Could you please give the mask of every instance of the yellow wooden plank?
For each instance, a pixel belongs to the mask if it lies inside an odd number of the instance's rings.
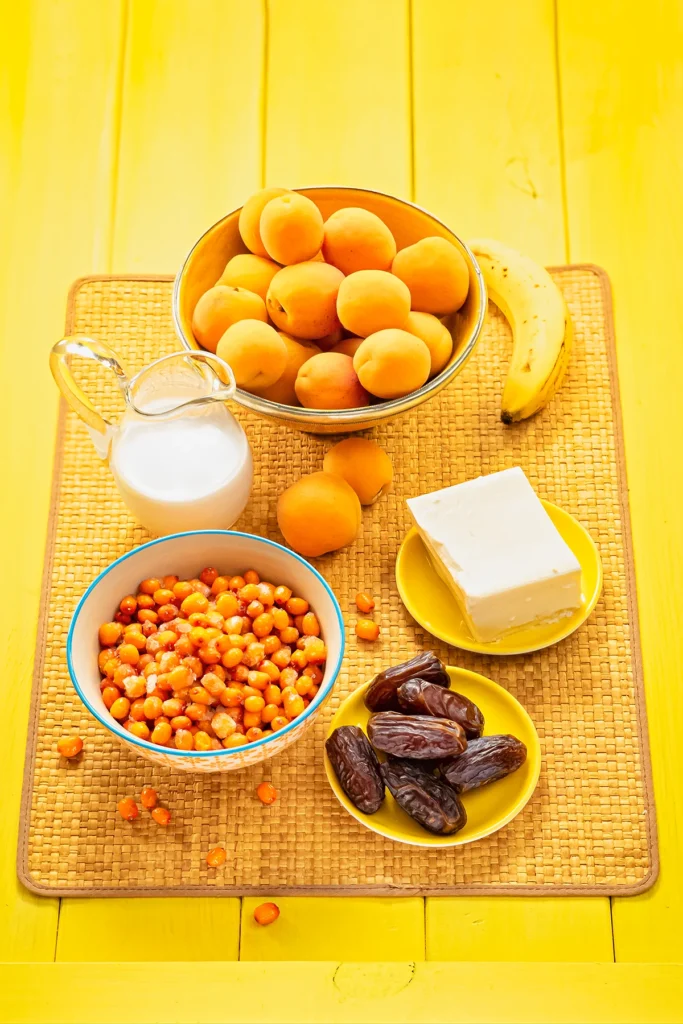
[[[37,899],[19,886],[15,872],[17,823],[50,483],[57,393],[48,371],[47,352],[63,330],[65,299],[69,283],[78,275],[103,268],[108,243],[112,158],[123,8],[119,0],[74,0],[58,5],[45,0],[3,6],[0,63],[1,94],[8,97],[9,117],[2,122],[4,185],[3,243],[0,252],[0,340],[4,388],[0,408],[0,477],[6,484],[0,510],[3,545],[1,578],[14,581],[0,595],[0,644],[4,653],[0,685],[0,700],[12,727],[7,732],[3,754],[3,825],[0,844],[0,960],[53,959],[59,906],[56,900]]]
[[[415,192],[418,203],[438,214],[463,238],[489,236],[501,239],[546,263],[562,263],[565,256],[556,89],[553,0],[482,0],[476,3],[438,3],[433,0],[413,0],[415,171]]]
[[[374,963],[222,963],[73,964],[12,965],[0,967],[3,1019],[21,1024],[49,1021],[55,1024],[120,1024],[125,1021],[146,1024],[159,1021],[197,1024],[239,1021],[248,1024],[321,1024],[450,1024],[454,1021],[486,1024],[574,1024],[578,1021],[611,1024],[679,1024],[683,1018],[683,969],[672,965],[484,963]]]
[[[88,961],[157,961],[163,959],[188,961],[237,960],[239,951],[240,900],[231,898],[219,899],[198,898],[154,899],[112,899],[105,901],[94,899],[64,899],[60,915],[59,931],[55,960],[60,961],[83,960],[86,949]]]
[[[565,261],[559,120],[557,102],[553,0],[521,0],[513,5],[501,0],[485,0],[476,4],[438,4],[428,0],[413,0],[415,200],[441,217],[462,237],[489,235],[500,238],[546,263]],[[427,959],[475,959],[612,960],[613,954],[609,900],[480,897],[475,899],[427,899]],[[525,936],[521,944],[509,942],[509,936]]]
[[[421,898],[313,898],[299,897],[273,898],[282,912],[276,922],[269,926],[258,926],[253,917],[254,908],[269,898],[265,896],[261,898],[248,897],[243,900],[240,952],[240,960],[299,960],[406,961],[420,961],[425,959],[424,902]]]
[[[298,0],[268,0],[269,12],[266,131],[266,180],[269,185],[338,184],[374,188],[411,198],[410,131],[409,25],[407,0]]]
[[[612,961],[610,909],[608,899],[580,899],[499,897],[495,898],[436,898],[427,900],[426,919],[426,951],[428,960],[524,961],[576,961],[587,962]]]
[[[175,272],[197,237],[219,218],[242,203],[261,183],[261,94],[264,47],[263,5],[231,0],[131,0],[124,87],[113,261],[114,272]]]
[[[559,7],[559,47],[565,138],[571,258],[598,262],[607,268],[614,287],[617,341],[648,708],[662,863],[660,882],[643,897],[614,901],[615,948],[618,960],[683,960],[683,827],[683,750],[680,739],[683,728],[683,691],[681,687],[683,592],[683,489],[680,466],[683,293],[680,284],[680,226],[683,221],[683,197],[680,186],[683,163],[683,21],[677,0],[649,5],[646,17],[625,16],[624,5],[612,0],[596,5],[587,0],[561,0]]]

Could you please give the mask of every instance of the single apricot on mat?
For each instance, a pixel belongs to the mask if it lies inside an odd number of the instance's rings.
[[[362,385],[373,395],[386,399],[402,397],[420,388],[428,379],[431,366],[431,357],[427,345],[420,339],[404,330],[388,329],[371,334],[358,349],[353,359],[354,368]]]
[[[269,259],[248,253],[235,255],[227,264],[217,284],[243,288],[260,296],[265,303],[268,288],[273,277],[281,269],[280,265]]]
[[[298,338],[313,340],[324,337],[341,328],[337,315],[336,307],[339,288],[344,279],[343,274],[336,268],[321,262],[305,261],[282,269],[273,277],[268,290],[266,304],[267,311],[277,327]]]
[[[410,291],[412,309],[433,314],[446,314],[454,312],[462,306],[467,296],[469,285],[469,272],[464,258],[456,246],[443,237],[429,236],[399,251],[392,262],[392,272],[406,284]]]
[[[354,336],[353,336],[344,339],[336,345],[330,351],[336,353],[347,355],[349,355],[352,359],[362,342],[366,339]]]
[[[323,238],[323,219],[319,209],[311,199],[297,193],[290,192],[268,201],[261,214],[259,229],[262,241],[268,255],[279,264],[289,265],[305,261],[312,261],[321,249]]]
[[[412,311],[409,316],[404,329],[421,339],[427,346],[430,352],[431,362],[430,377],[441,372],[447,364],[451,356],[453,348],[453,341],[450,331],[438,318],[431,314],[417,311]]]
[[[204,348],[215,353],[218,343],[227,329],[235,323],[246,319],[267,322],[266,306],[262,298],[255,293],[238,287],[221,285],[210,289],[200,297],[193,313],[192,329],[197,342]]]
[[[238,222],[239,232],[244,243],[251,253],[263,257],[268,256],[260,235],[259,226],[262,212],[267,203],[273,199],[288,193],[288,189],[277,187],[268,187],[254,194],[246,201],[240,213]]]
[[[353,334],[365,337],[378,331],[390,328],[401,328],[405,325],[410,309],[410,292],[407,286],[394,275],[385,271],[377,270],[363,270],[351,274],[341,282],[337,299],[337,314],[343,326]]]
[[[302,365],[320,351],[315,344],[301,342],[282,331],[277,331],[285,344],[287,352],[285,369],[282,374],[274,384],[263,388],[256,387],[248,389],[260,397],[285,405],[296,406],[300,405],[295,390],[295,380]]]
[[[317,472],[300,478],[279,496],[277,508],[277,518],[279,527],[286,541],[292,549],[307,557],[316,557],[349,545],[356,539],[361,525],[361,506],[357,495],[348,483],[339,476],[323,472]]]
[[[298,399],[304,407],[314,409],[335,409],[356,408],[367,406],[371,400],[368,393],[361,385],[351,357],[340,353],[322,352],[307,360],[300,369],[295,382],[295,390]]]
[[[266,387],[276,382],[285,370],[287,359],[287,351],[285,343],[276,330],[269,325],[258,320],[243,320],[232,325],[224,334],[218,344],[217,354],[232,368],[238,387],[246,389],[257,387]]]
[[[363,208],[347,207],[338,210],[330,216],[324,225],[323,255],[326,261],[337,267],[347,275],[359,270],[372,269],[389,271],[397,250],[395,239],[386,224],[375,214]]]
[[[362,505],[370,505],[390,490],[393,478],[393,465],[388,455],[374,440],[358,437],[351,437],[343,440],[328,450],[323,461],[323,470],[343,477],[355,491]]]

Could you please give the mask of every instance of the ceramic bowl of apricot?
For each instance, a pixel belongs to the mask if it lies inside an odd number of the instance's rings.
[[[320,186],[295,190],[267,188],[250,197],[244,204],[211,227],[192,248],[176,279],[173,300],[175,326],[185,348],[215,351],[232,367],[238,386],[236,401],[248,409],[295,428],[315,433],[344,433],[365,429],[417,406],[439,392],[462,369],[477,343],[486,311],[486,289],[478,266],[467,246],[437,218],[409,202],[382,193],[351,187]]]
[[[76,608],[67,639],[67,664],[74,687],[88,710],[113,736],[138,754],[168,769],[195,772],[219,772],[247,767],[281,752],[306,732],[330,695],[345,651],[343,620],[337,600],[322,576],[305,559],[268,539],[233,531],[205,530],[167,536],[139,546],[114,562],[93,581]]]

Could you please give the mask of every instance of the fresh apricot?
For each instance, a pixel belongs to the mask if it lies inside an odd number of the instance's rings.
[[[374,440],[358,437],[351,437],[343,440],[329,449],[324,458],[323,467],[324,472],[334,473],[344,478],[355,491],[362,505],[368,505],[373,503],[390,489],[393,478],[393,467],[389,456]]]
[[[360,270],[371,269],[388,271],[396,254],[396,242],[391,232],[384,222],[375,214],[363,208],[348,207],[338,210],[329,217],[324,226],[323,256],[327,262],[339,268],[346,275]]]
[[[192,320],[192,329],[197,342],[204,348],[215,353],[219,341],[228,328],[235,323],[248,319],[267,323],[267,314],[264,300],[255,293],[242,288],[224,285],[216,285],[201,296],[195,307]]]
[[[404,330],[389,329],[376,332],[367,338],[354,355],[353,364],[362,385],[372,394],[385,400],[404,396],[421,387],[428,379],[431,366],[431,357],[427,345],[420,339]]]
[[[279,527],[287,543],[297,552],[308,557],[315,557],[348,545],[355,540],[361,526],[361,506],[357,495],[348,483],[340,477],[326,472],[317,472],[301,478],[279,496],[277,508],[277,518]]]
[[[339,353],[323,352],[314,356],[303,364],[298,373],[295,383],[296,396],[304,407],[319,409],[333,409],[356,408],[368,405],[370,400],[367,391],[361,386],[351,357]]]
[[[249,253],[235,255],[227,264],[217,283],[218,286],[232,286],[245,289],[258,295],[265,301],[269,285],[272,279],[281,268],[272,260]]]
[[[285,332],[279,331],[278,333],[284,342],[287,350],[287,359],[284,371],[275,383],[267,387],[261,388],[249,388],[252,392],[266,399],[286,405],[294,406],[299,405],[294,385],[299,371],[303,364],[319,352],[319,348],[310,342],[305,344],[298,341]]]
[[[321,249],[324,235],[322,214],[314,202],[308,198],[295,192],[289,192],[269,201],[262,210],[259,227],[262,242],[268,255],[280,264],[288,265],[312,260]]]
[[[354,336],[353,336],[345,339],[338,343],[330,351],[347,355],[353,357],[361,344],[366,339]]]
[[[410,290],[399,278],[388,272],[379,270],[362,270],[351,274],[341,282],[337,299],[337,314],[343,326],[353,334],[364,337],[384,329],[403,327],[410,311]]]
[[[272,279],[267,293],[266,308],[276,326],[298,338],[313,340],[326,336],[340,328],[336,307],[339,288],[344,279],[342,272],[327,263],[307,261],[282,268]]]
[[[409,315],[404,329],[419,338],[426,344],[430,352],[431,362],[430,377],[442,371],[451,357],[453,347],[453,340],[450,332],[447,328],[438,318],[431,314],[417,311],[413,311]]]
[[[238,387],[248,389],[255,387],[267,387],[275,383],[283,373],[287,362],[287,351],[284,341],[273,327],[258,320],[243,320],[234,324],[225,332],[218,345],[217,354],[232,368]]]
[[[289,190],[279,187],[270,187],[261,190],[250,197],[243,206],[239,216],[238,226],[241,237],[250,252],[261,257],[267,257],[268,255],[261,238],[259,227],[261,215],[264,208],[272,199],[287,194]]]
[[[436,314],[446,314],[454,312],[462,306],[467,296],[469,285],[469,274],[465,259],[455,245],[443,237],[429,236],[399,251],[392,262],[392,272],[406,284],[411,293],[411,307],[415,310]]]

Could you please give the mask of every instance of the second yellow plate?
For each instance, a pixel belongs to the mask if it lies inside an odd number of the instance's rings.
[[[493,655],[514,655],[527,653],[545,648],[569,636],[583,623],[595,607],[602,589],[602,565],[596,546],[587,531],[569,514],[550,502],[542,501],[543,506],[560,534],[578,559],[582,572],[582,604],[573,614],[553,622],[534,625],[518,630],[496,641],[480,642],[472,636],[456,600],[433,566],[426,548],[416,528],[411,529],[404,539],[398,553],[396,565],[396,581],[402,601],[412,617],[430,633],[456,648]]]

